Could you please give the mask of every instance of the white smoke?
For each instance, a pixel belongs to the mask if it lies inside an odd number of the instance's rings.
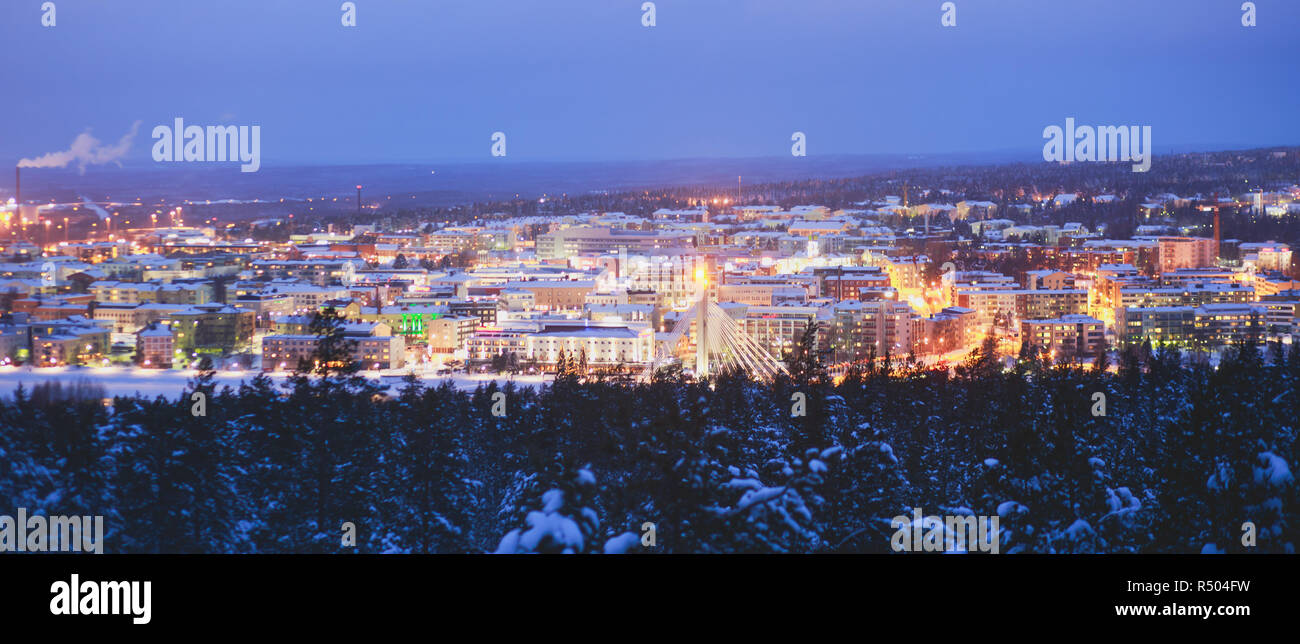
[[[96,203],[90,200],[86,196],[81,197],[83,206],[94,212],[99,218],[102,221],[109,217],[109,213],[103,208]]]
[[[86,166],[110,163],[121,165],[120,161],[128,152],[142,122],[137,120],[127,133],[120,138],[115,145],[105,145],[87,131],[77,136],[68,150],[48,153],[33,159],[25,158],[19,162],[18,167],[37,168],[65,168],[71,163],[76,162],[79,170],[84,173]]]

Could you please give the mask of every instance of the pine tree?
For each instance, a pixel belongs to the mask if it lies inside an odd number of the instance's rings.
[[[825,366],[824,359],[826,352],[818,347],[818,326],[814,318],[810,318],[807,322],[800,338],[789,354],[785,358],[785,363],[792,382],[798,387],[820,386],[826,384],[828,380],[828,374]]]
[[[361,364],[355,360],[357,342],[346,335],[346,318],[331,306],[314,313],[309,324],[309,333],[317,337],[317,343],[310,359],[299,362],[298,371],[306,373],[310,372],[327,377],[344,376],[354,374],[361,369]]]
[[[537,553],[562,554],[598,553],[604,544],[597,542],[599,523],[598,513],[590,506],[595,505],[596,478],[588,469],[580,469],[561,481],[560,485],[545,492],[541,498],[540,509],[528,512],[525,521],[526,527],[513,530],[504,536],[496,550],[497,554]]]
[[[385,467],[381,468],[380,496],[388,506],[389,529],[373,547],[378,550],[428,553],[443,552],[465,552],[469,547],[466,516],[473,503],[465,480],[466,456],[462,441],[465,424],[456,411],[458,393],[446,388],[426,389],[415,376],[408,376],[396,401],[387,408],[393,419],[384,444],[390,457],[384,460]]]

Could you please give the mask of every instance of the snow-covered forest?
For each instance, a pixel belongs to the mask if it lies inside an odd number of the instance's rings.
[[[1300,350],[1251,345],[1231,349],[1217,366],[1159,347],[1120,352],[1116,371],[1070,364],[1051,365],[1025,354],[1011,370],[981,351],[953,369],[925,369],[897,360],[878,361],[832,384],[814,355],[792,361],[789,376],[769,386],[731,373],[700,384],[676,370],[661,371],[651,382],[580,377],[570,368],[546,388],[487,385],[467,393],[445,384],[430,389],[413,378],[389,390],[349,374],[299,375],[281,387],[262,376],[235,389],[215,386],[208,374],[195,379],[181,400],[117,397],[107,406],[92,386],[20,388],[0,404],[0,512],[105,516],[107,552],[585,552],[724,553],[890,552],[891,518],[921,507],[928,514],[1000,515],[1001,552],[1293,552],[1297,537],[1296,439]],[[1242,546],[1243,522],[1257,526],[1257,546]],[[340,545],[345,522],[356,525],[356,548]],[[791,415],[795,392],[806,396],[806,416]],[[647,522],[654,524],[654,546],[641,545]]]

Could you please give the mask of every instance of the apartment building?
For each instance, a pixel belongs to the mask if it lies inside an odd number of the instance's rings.
[[[232,300],[227,300],[230,305],[236,308],[251,311],[254,316],[255,329],[262,329],[270,327],[276,317],[291,315],[295,311],[294,298],[290,293],[256,292],[238,295]]]
[[[1009,291],[1016,294],[1016,319],[1054,319],[1066,315],[1081,315],[1087,313],[1088,295],[1087,290],[1061,289],[1049,289]]]
[[[171,313],[164,320],[171,329],[175,337],[175,348],[184,355],[191,357],[197,353],[209,353],[226,354],[246,349],[251,344],[254,328],[254,317],[253,312],[222,304],[205,304],[185,308]]]
[[[1262,337],[1269,322],[1269,312],[1266,306],[1238,303],[1218,303],[1199,306],[1131,308],[1121,309],[1116,327],[1121,343],[1136,344],[1149,340],[1153,345],[1164,342],[1177,346],[1219,347],[1241,341],[1252,335]]]
[[[364,268],[365,263],[354,257],[344,259],[301,259],[257,260],[252,262],[251,269],[255,277],[262,279],[282,279],[297,280],[317,286],[351,283],[356,270]]]
[[[527,291],[533,294],[535,308],[542,310],[581,310],[585,302],[587,294],[595,290],[596,284],[594,280],[536,280],[508,282],[504,288]]]
[[[33,322],[30,327],[31,347],[31,363],[36,366],[88,365],[102,365],[111,348],[110,333],[108,329],[95,325],[84,318],[77,318],[55,321]]]
[[[1105,342],[1105,325],[1101,320],[1085,315],[1067,315],[1054,319],[1029,319],[1021,321],[1021,342],[1037,348],[1042,352],[1059,357],[1072,356],[1085,356],[1093,354]]]
[[[141,367],[167,369],[172,367],[175,349],[175,336],[169,327],[155,322],[140,330],[136,335],[137,340],[136,344],[137,362]]]
[[[114,303],[104,303],[95,305],[92,317],[97,323],[108,328],[114,333],[135,333],[151,323],[162,319],[177,311],[184,309],[186,305],[172,304],[146,303],[142,304]]]
[[[1191,237],[1160,237],[1156,240],[1158,247],[1158,272],[1163,273],[1186,268],[1201,268],[1214,266],[1217,261],[1218,251],[1214,239]]]
[[[768,350],[772,356],[779,359],[797,344],[804,332],[810,320],[818,321],[821,308],[813,306],[750,306],[737,308],[739,328],[761,347]]]
[[[1197,341],[1208,346],[1221,346],[1244,341],[1249,337],[1262,338],[1267,320],[1267,310],[1263,307],[1249,304],[1233,303],[1207,304],[1195,309],[1195,334]]]
[[[643,365],[654,358],[654,331],[648,327],[636,330],[623,326],[599,326],[582,323],[554,323],[546,322],[531,328],[501,329],[481,329],[467,340],[469,360],[485,362],[501,354],[514,354],[521,363],[530,362],[545,365],[556,365],[562,352],[569,361],[584,358],[589,366]]]
[[[428,348],[433,353],[450,354],[467,348],[468,341],[478,329],[480,324],[480,318],[473,316],[465,316],[445,315],[433,319],[428,322],[426,328]]]
[[[1194,336],[1195,322],[1195,307],[1189,306],[1155,306],[1157,307],[1121,308],[1117,310],[1115,326],[1117,337],[1122,344],[1139,344],[1148,340],[1154,345],[1169,343],[1177,345],[1190,345]]]
[[[386,324],[375,322],[348,322],[343,325],[343,337],[353,345],[351,359],[364,369],[378,370],[404,367],[406,363],[405,344],[402,336],[393,334]],[[301,361],[313,362],[320,342],[320,336],[309,334],[266,335],[262,340],[262,371],[279,371],[296,369]]]
[[[604,254],[622,250],[631,253],[647,253],[659,249],[694,247],[695,235],[691,233],[664,231],[648,232],[617,230],[606,227],[573,227],[542,234],[537,237],[535,248],[537,258],[541,260],[564,259],[581,255]]]
[[[879,357],[885,354],[900,355],[911,352],[918,335],[917,323],[921,319],[907,303],[887,300],[871,301],[847,301],[835,304],[832,308],[832,316],[826,334],[830,339],[830,346],[835,353],[837,363],[861,359],[873,353]]]
[[[979,330],[976,320],[976,311],[961,307],[946,307],[941,311],[921,320],[921,331],[918,339],[914,339],[913,351],[920,354],[940,354],[970,346],[977,341]]]

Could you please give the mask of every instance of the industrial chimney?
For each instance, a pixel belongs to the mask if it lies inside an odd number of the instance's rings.
[[[14,231],[17,226],[20,230],[22,226],[21,211],[21,191],[20,182],[21,166],[15,166],[15,204],[14,218],[9,225],[10,238],[17,239],[18,235]]]
[[[1220,216],[1219,207],[1216,205],[1214,212],[1214,221],[1213,225],[1214,229],[1215,259],[1217,260],[1221,255],[1222,241],[1221,237]]]
[[[1216,191],[1212,196],[1213,202],[1213,214],[1214,256],[1216,262],[1221,256],[1222,241],[1221,237],[1220,202]]]

